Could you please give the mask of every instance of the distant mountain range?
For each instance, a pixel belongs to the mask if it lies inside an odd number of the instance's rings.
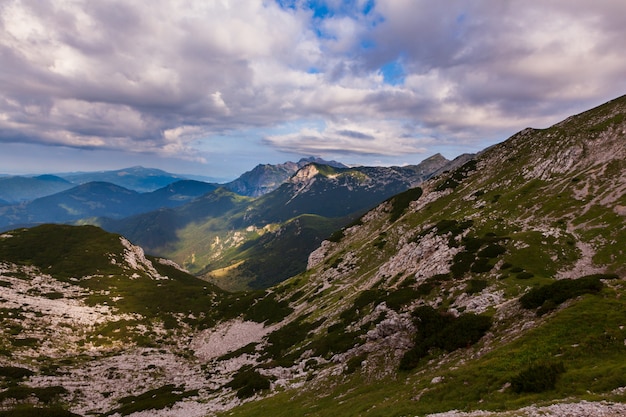
[[[204,177],[192,175],[173,174],[158,169],[136,166],[119,170],[90,172],[77,172],[50,174],[35,176],[20,176],[0,175],[0,204],[15,204],[33,200],[67,190],[78,185],[94,182],[107,182],[140,193],[152,192],[182,180],[189,180],[219,184],[216,182],[206,181]],[[253,196],[260,196],[277,188],[300,168],[313,162],[339,167],[346,167],[342,164],[334,161],[326,161],[320,158],[308,157],[296,162],[286,162],[278,165],[262,164],[243,174],[237,180],[221,184],[228,189],[242,195]]]
[[[158,190],[147,193],[139,193],[108,182],[89,182],[51,195],[15,205],[0,206],[0,229],[5,229],[44,223],[70,223],[97,217],[120,218],[161,208],[180,206],[197,197],[216,189],[216,185],[196,181],[184,180],[176,182]]]
[[[51,195],[69,189],[76,185],[60,177],[52,175],[42,175],[33,177],[26,177],[12,176],[0,177],[0,204],[13,204],[36,199],[47,195]]]
[[[229,289],[264,288],[304,270],[309,252],[333,232],[385,199],[420,183],[441,169],[457,167],[466,157],[451,162],[438,153],[415,166],[397,167],[348,167],[338,162],[309,158],[277,165],[259,165],[236,180],[222,185],[188,180],[175,180],[176,176],[161,171],[137,167],[116,171],[65,175],[65,179],[55,176],[5,178],[8,183],[59,184],[65,188],[73,185],[67,181],[94,180],[34,200],[0,206],[0,231],[46,223],[93,224],[124,235],[150,252],[176,260],[190,270]],[[124,184],[145,188],[171,181],[176,181],[154,191],[142,193],[119,185]],[[46,190],[39,186],[31,194]],[[117,183],[102,181],[108,179]]]
[[[314,163],[307,164],[273,191],[256,198],[242,196],[224,189],[219,189],[181,207],[168,210],[160,210],[119,220],[101,219],[95,223],[107,230],[122,234],[151,253],[173,259],[191,271],[227,289],[265,288],[283,280],[305,269],[308,255],[323,239],[386,199],[419,184],[443,167],[458,165],[440,155],[436,155],[415,166],[399,167],[336,167]]]

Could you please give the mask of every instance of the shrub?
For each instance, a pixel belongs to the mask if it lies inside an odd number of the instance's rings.
[[[476,315],[472,313],[468,313],[460,316],[452,321],[440,331],[437,334],[433,341],[436,346],[450,352],[460,348],[468,347],[478,342],[491,326],[491,318],[487,316]]]
[[[476,273],[484,273],[488,272],[492,270],[494,265],[493,265],[489,262],[489,258],[477,258],[472,265],[470,269],[471,272]]]
[[[0,366],[0,376],[10,380],[17,380],[32,376],[34,372],[28,369],[19,367],[11,366]]]
[[[273,293],[258,301],[248,308],[244,314],[244,319],[262,323],[270,324],[280,322],[294,310],[289,306],[289,302],[285,300],[281,301],[276,301]]]
[[[473,263],[475,258],[473,253],[464,251],[462,252],[458,252],[453,258],[453,262],[450,268],[452,274],[454,278],[459,278],[469,272]]]
[[[365,353],[357,356],[353,357],[348,360],[346,365],[345,374],[349,374],[353,373],[358,369],[361,367],[363,361],[364,361],[366,357]]]
[[[478,252],[477,256],[479,257],[488,258],[495,258],[505,253],[506,252],[506,248],[500,245],[496,244],[491,244],[486,247]]]
[[[436,191],[442,191],[446,189],[450,188],[454,189],[467,177],[469,173],[476,170],[477,164],[475,160],[470,160],[460,167],[453,171],[449,178],[448,178],[442,183],[437,187]]]
[[[146,410],[152,410],[161,409],[173,406],[176,403],[187,397],[193,396],[198,394],[198,390],[184,391],[182,387],[177,387],[173,384],[169,384],[155,389],[150,390],[138,395],[128,396],[117,401],[122,405],[119,408],[104,415],[106,416],[118,413],[122,415],[127,415]]]
[[[418,295],[425,296],[429,295],[432,291],[437,285],[433,282],[424,282],[417,287],[416,292]]]
[[[529,279],[535,276],[533,275],[535,274],[525,271],[523,271],[519,273],[515,276],[519,279]]]
[[[269,378],[262,375],[256,370],[247,368],[249,369],[242,369],[236,374],[231,382],[225,385],[237,391],[237,397],[241,399],[250,397],[259,391],[269,389],[271,384]]]
[[[277,360],[282,360],[289,363],[290,358],[287,357],[287,352],[295,346],[305,340],[309,332],[318,327],[323,320],[314,323],[306,322],[301,318],[300,318],[292,322],[269,334],[267,337],[268,344],[265,348],[265,353],[267,357]]]
[[[490,317],[472,314],[465,314],[456,318],[451,315],[439,312],[428,306],[420,306],[413,313],[417,330],[414,340],[415,344],[413,348],[406,352],[402,358],[399,366],[401,370],[409,370],[417,367],[421,358],[427,356],[430,349],[437,348],[450,352],[463,347],[467,347],[475,343],[490,329],[492,321]]]
[[[480,292],[486,288],[488,284],[487,281],[483,280],[471,279],[473,280],[469,280],[465,290],[466,293],[471,294],[479,293]]]
[[[423,193],[423,189],[416,187],[403,192],[391,198],[392,209],[391,212],[390,221],[393,222],[400,218],[401,216],[409,206],[411,202],[419,199]]]
[[[437,231],[436,232],[437,235],[444,235],[450,232],[453,236],[457,236],[467,229],[473,225],[473,220],[470,219],[461,221],[444,219],[438,222],[434,227]]]
[[[546,313],[552,304],[552,309],[567,300],[587,293],[597,293],[604,287],[600,279],[604,276],[592,275],[576,279],[568,279],[556,281],[554,283],[537,288],[533,288],[520,298],[520,302],[524,308],[531,309],[546,306],[540,314]]]
[[[404,287],[392,292],[386,296],[384,300],[389,308],[393,310],[398,311],[405,305],[416,299],[419,295],[419,292],[415,289],[411,287]]]
[[[50,417],[79,417],[81,416],[66,410],[59,406],[45,408],[28,405],[26,406],[21,406],[13,408],[9,410],[0,411],[0,417],[39,417],[43,416]]]
[[[341,242],[341,239],[343,239],[343,228],[332,233],[326,240],[337,243]]]
[[[328,333],[312,342],[310,346],[314,351],[315,356],[327,357],[333,354],[346,352],[347,351],[356,345],[364,343],[360,337],[363,333],[362,331],[352,332],[346,332],[341,330]]]
[[[67,394],[68,391],[64,388],[60,386],[42,387],[30,387],[19,385],[8,387],[7,390],[0,392],[0,403],[10,399],[20,401],[35,397],[42,403],[50,403],[58,399],[59,395]]]
[[[514,392],[519,393],[527,392],[538,393],[553,389],[554,390],[558,377],[566,371],[562,362],[556,363],[540,363],[531,365],[522,371],[512,379],[511,386]]]

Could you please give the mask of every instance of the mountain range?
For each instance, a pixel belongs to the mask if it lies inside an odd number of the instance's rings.
[[[45,225],[0,234],[0,386],[0,405],[13,415],[294,416],[403,416],[470,417],[626,415],[626,403],[626,99],[626,95],[545,129],[524,129],[507,140],[438,173],[384,199],[331,234],[308,254],[306,270],[265,289],[231,293],[189,274],[172,261],[147,255],[127,238],[93,226]],[[297,213],[301,197],[332,198],[356,190],[355,207],[362,185],[397,180],[398,170],[376,173],[309,163],[274,191],[254,199],[220,188],[178,208],[157,211],[170,218],[176,234],[210,232],[212,223],[180,226],[178,211],[230,213],[234,225],[270,224]],[[338,216],[337,209],[320,206],[321,213],[306,216]],[[265,209],[265,200],[280,202],[277,213]],[[147,230],[156,215],[135,227]]]
[[[309,252],[334,231],[390,196],[416,185],[444,167],[452,167],[460,161],[449,161],[438,153],[415,166],[397,167],[361,167],[349,168],[339,163],[310,158],[278,165],[261,165],[232,182],[221,185],[188,180],[177,181],[155,191],[142,193],[108,182],[88,182],[55,194],[16,204],[0,207],[0,228],[7,230],[17,227],[49,223],[94,224],[125,236],[151,253],[175,260],[191,271],[230,290],[268,287],[304,270]],[[169,177],[161,171],[134,168],[106,173],[82,174],[82,179],[132,177],[135,184],[145,176],[148,182]]]
[[[159,210],[116,221],[104,219],[96,223],[107,230],[122,234],[151,253],[172,259],[191,271],[225,289],[234,290],[266,288],[305,270],[309,253],[334,231],[348,224],[366,211],[388,198],[422,182],[443,166],[454,166],[457,162],[449,161],[440,155],[436,155],[415,166],[397,167],[365,167],[341,168],[313,163],[307,164],[273,191],[254,199],[221,189],[197,199],[183,206],[169,210]]]

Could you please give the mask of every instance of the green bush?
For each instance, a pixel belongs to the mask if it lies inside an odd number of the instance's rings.
[[[511,380],[511,387],[514,392],[519,393],[529,392],[532,393],[538,393],[554,389],[558,378],[561,374],[565,372],[565,368],[562,362],[556,363],[540,363],[531,365],[522,371]]]
[[[478,342],[491,326],[492,321],[490,317],[468,313],[460,316],[450,321],[451,322],[432,337],[432,342],[435,346],[450,352],[460,348],[468,347]]]
[[[454,236],[457,236],[473,225],[473,220],[469,219],[461,221],[444,219],[436,223],[434,227],[436,230],[436,234],[441,236],[450,233]]]
[[[428,282],[428,281],[419,285],[416,290],[417,295],[424,296],[426,296],[430,294],[435,287],[436,289],[437,285],[433,282]]]
[[[529,309],[540,308],[538,307],[546,306],[539,314],[547,313],[549,306],[552,309],[567,300],[587,293],[598,293],[603,287],[601,279],[607,275],[591,275],[576,279],[568,279],[556,281],[553,283],[538,288],[534,288],[529,291],[520,298],[520,302],[524,308]]]
[[[477,170],[477,164],[475,160],[470,160],[460,167],[453,171],[449,178],[444,181],[437,187],[436,191],[442,191],[449,188],[455,189],[469,174],[471,172]]]
[[[466,287],[465,292],[469,294],[475,294],[480,292],[486,288],[488,284],[488,282],[484,280],[483,280],[471,279],[473,280],[469,280]]]
[[[452,264],[450,270],[454,278],[460,278],[470,271],[475,258],[474,254],[466,251],[462,251],[454,255]]]
[[[248,368],[243,368],[234,376],[233,380],[225,385],[237,391],[237,397],[241,399],[253,396],[256,392],[269,389],[271,385],[269,378],[262,375],[256,370]]]
[[[285,300],[281,301],[275,301],[275,294],[268,294],[267,296],[259,300],[247,309],[244,314],[244,319],[262,323],[270,324],[280,322],[288,315],[293,312],[293,308],[289,307],[289,302]]]
[[[418,298],[419,292],[415,289],[411,287],[404,287],[390,293],[383,299],[388,307],[393,310],[398,311],[405,305]]]
[[[342,238],[343,240],[344,234],[343,228],[332,233],[326,240],[337,243],[341,241]]]
[[[313,341],[309,347],[313,349],[315,356],[328,357],[333,354],[342,353],[347,351],[356,345],[360,345],[364,341],[359,337],[365,332],[361,331],[351,332],[347,332],[340,330],[325,334],[325,335]]]
[[[321,325],[324,319],[312,323],[304,321],[302,317],[292,322],[271,333],[267,337],[268,344],[264,350],[266,358],[270,358],[279,361],[286,366],[290,365],[295,358],[287,353],[297,345],[305,340],[310,332]]]
[[[472,265],[470,269],[471,272],[476,273],[485,273],[490,271],[493,269],[494,265],[489,262],[489,258],[477,258]]]
[[[119,408],[104,415],[120,414],[127,415],[146,410],[153,410],[166,408],[171,406],[185,398],[197,395],[198,390],[184,391],[182,387],[177,387],[173,384],[169,384],[143,393],[135,396],[129,396],[122,398],[118,401],[121,405]]]
[[[34,375],[34,372],[28,369],[19,367],[11,366],[0,366],[0,377],[3,377],[9,380],[19,380]]]
[[[392,205],[390,221],[393,222],[400,218],[405,211],[409,206],[411,202],[419,199],[423,193],[423,189],[416,187],[403,192],[391,198],[390,201]]]
[[[349,374],[353,373],[358,369],[361,367],[363,361],[364,361],[366,357],[365,353],[357,356],[353,357],[348,360],[346,365],[345,374]]]
[[[414,347],[405,353],[400,362],[400,370],[407,370],[414,369],[422,358],[428,355],[429,351],[434,348],[444,350],[448,352],[475,344],[491,327],[492,322],[491,317],[472,314],[466,314],[456,317],[446,313],[442,313],[428,306],[420,306],[413,313],[417,330],[414,340]]]
[[[60,386],[42,387],[31,387],[19,385],[8,387],[7,390],[0,392],[0,403],[1,403],[9,399],[20,401],[35,397],[41,402],[47,404],[57,400],[59,396],[67,393],[66,389]]]
[[[479,257],[488,258],[495,258],[505,253],[506,252],[506,248],[500,245],[496,244],[491,244],[486,247],[478,252],[477,256]]]
[[[535,276],[534,275],[534,274],[530,272],[526,271],[521,271],[523,272],[519,272],[516,276],[517,279],[529,279]]]
[[[10,410],[6,410],[0,411],[0,417],[43,417],[41,416],[50,417],[82,417],[79,415],[71,412],[57,406],[48,408],[37,407],[30,405],[26,405],[22,406],[18,406]]]

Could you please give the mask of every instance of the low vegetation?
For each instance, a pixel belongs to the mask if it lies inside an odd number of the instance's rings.
[[[527,309],[538,309],[537,314],[542,315],[556,308],[557,306],[570,299],[584,294],[600,292],[603,288],[602,279],[616,279],[616,275],[603,274],[599,275],[591,275],[576,279],[570,279],[555,281],[555,282],[541,287],[532,289],[520,298],[520,302],[523,307]]]
[[[405,353],[400,363],[400,370],[410,370],[417,367],[421,359],[427,356],[434,349],[439,349],[448,352],[464,347],[469,347],[481,339],[491,326],[492,322],[491,317],[468,313],[457,317],[437,311],[428,305],[417,308],[413,313],[415,324],[417,330],[414,340],[414,347]]]

